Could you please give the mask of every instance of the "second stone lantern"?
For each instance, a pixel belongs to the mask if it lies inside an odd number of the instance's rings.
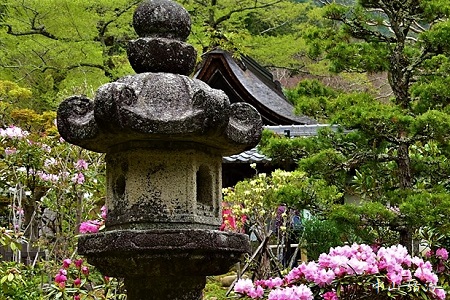
[[[129,300],[158,299],[200,299],[207,276],[225,273],[249,248],[248,236],[242,234],[217,231],[221,221],[221,168],[222,156],[236,154],[255,146],[261,137],[262,123],[259,113],[247,103],[230,103],[224,92],[213,89],[201,81],[187,77],[193,70],[196,59],[195,49],[185,41],[190,32],[190,18],[185,9],[170,0],[143,1],[134,14],[133,25],[139,38],[129,43],[128,58],[137,75],[127,76],[99,88],[93,101],[83,96],[73,96],[62,102],[58,110],[58,128],[64,140],[89,150],[106,153],[107,200],[108,214],[104,232],[80,236],[78,250],[105,275],[124,278]]]

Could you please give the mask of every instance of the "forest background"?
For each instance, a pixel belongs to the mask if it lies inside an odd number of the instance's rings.
[[[330,243],[359,242],[386,244],[401,243],[417,253],[418,240],[426,241],[429,247],[449,246],[449,136],[450,128],[449,107],[450,3],[444,0],[404,1],[300,1],[194,0],[180,2],[192,15],[192,32],[189,39],[200,55],[218,47],[232,52],[236,58],[243,54],[251,56],[274,73],[287,86],[286,95],[295,105],[298,113],[310,116],[322,123],[338,124],[347,130],[335,132],[325,130],[316,137],[305,139],[286,139],[266,132],[259,149],[280,165],[296,169],[283,184],[267,194],[254,190],[270,215],[280,203],[297,210],[309,209],[318,220],[310,228],[325,226],[334,238]],[[75,239],[80,221],[95,217],[103,203],[101,156],[72,147],[59,141],[53,122],[56,106],[65,98],[76,93],[92,97],[98,86],[133,72],[126,58],[127,41],[136,37],[131,25],[133,11],[140,1],[124,0],[72,0],[5,0],[0,5],[0,103],[2,127],[15,125],[30,132],[35,144],[3,135],[2,146],[5,152],[2,157],[1,192],[5,204],[23,199],[23,229],[29,237],[38,237],[37,226],[30,227],[31,221],[41,222],[44,215],[52,225],[52,254],[61,259],[72,252]],[[242,196],[238,187],[227,199],[244,202],[251,188],[247,182],[242,183]],[[40,176],[37,170],[50,174],[66,174],[65,181],[58,181],[58,186]],[[6,228],[17,213],[12,204],[6,211],[4,224]],[[84,171],[77,163],[82,159],[92,167]],[[45,209],[55,211],[55,216],[46,216]],[[268,175],[263,181],[273,185]],[[358,205],[347,202],[357,198]],[[42,145],[50,145],[48,152]]]

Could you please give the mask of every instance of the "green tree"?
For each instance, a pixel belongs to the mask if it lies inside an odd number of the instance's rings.
[[[237,53],[243,53],[253,56],[260,62],[267,66],[274,66],[286,68],[297,72],[304,63],[298,59],[306,48],[300,43],[293,44],[292,40],[300,40],[299,29],[307,13],[315,7],[308,3],[299,3],[288,0],[260,0],[254,1],[244,0],[180,0],[179,2],[185,6],[191,14],[193,22],[193,31],[190,39],[193,44],[197,45],[199,52],[203,53],[218,47]]]
[[[385,71],[388,75],[388,83],[392,91],[392,97],[386,102],[377,98],[376,91],[364,93],[346,93],[318,87],[316,83],[302,83],[291,95],[296,103],[298,111],[328,122],[338,124],[353,131],[345,134],[328,131],[315,138],[315,146],[308,146],[307,142],[291,142],[302,144],[305,154],[298,158],[299,167],[311,176],[324,179],[361,200],[360,205],[333,206],[329,211],[329,215],[342,221],[388,228],[399,234],[400,242],[411,249],[412,231],[421,226],[434,226],[448,232],[450,223],[445,218],[450,203],[449,188],[449,165],[448,161],[450,122],[449,109],[450,97],[447,89],[450,58],[450,2],[437,0],[415,1],[378,0],[374,1],[361,0],[349,6],[328,1],[321,9],[330,26],[320,28],[311,26],[304,35],[309,41],[310,53],[327,61],[331,70],[337,73]],[[264,143],[267,152],[275,152],[276,148],[287,148],[275,140]]]
[[[86,0],[71,1],[67,0],[8,0],[0,6],[0,78],[18,83],[31,89],[35,97],[30,108],[40,111],[55,107],[61,99],[75,93],[92,95],[99,85],[133,72],[127,61],[125,49],[128,41],[136,37],[132,25],[132,14],[137,6],[143,0],[102,0],[93,2]],[[253,56],[265,65],[285,68],[293,72],[297,72],[304,67],[304,62],[299,61],[299,57],[306,57],[304,42],[297,42],[295,47],[291,46],[293,40],[300,41],[300,25],[309,11],[313,9],[313,5],[285,0],[259,1],[215,0],[178,0],[191,13],[192,23],[192,31],[189,41],[197,48],[199,55],[218,47],[231,51],[237,55],[241,53]]]
[[[103,0],[94,2],[85,0],[70,1],[66,0],[59,1],[49,0],[42,1],[30,0],[8,0],[0,7],[0,74],[1,78],[20,83],[32,89],[34,93],[39,99],[32,108],[42,110],[55,107],[55,98],[61,98],[74,93],[90,94],[101,84],[132,72],[126,58],[125,48],[127,41],[135,35],[131,27],[132,13],[139,0],[123,0],[117,1]]]

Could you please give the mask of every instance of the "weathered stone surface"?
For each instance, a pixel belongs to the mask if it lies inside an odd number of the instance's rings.
[[[178,149],[162,148],[165,150],[131,147],[127,150],[113,153],[108,153],[106,157],[108,213],[106,224],[107,230],[126,229],[150,229],[175,228],[184,229],[193,228],[216,229],[220,226],[222,219],[220,214],[221,188],[221,156],[206,153],[198,149]]]
[[[220,282],[223,287],[230,287],[236,279],[237,277],[237,275],[229,275],[220,278]]]
[[[58,128],[63,138],[72,143],[97,152],[107,152],[117,146],[134,140],[143,141],[170,141],[198,143],[207,147],[221,155],[231,155],[254,147],[260,139],[262,130],[262,122],[259,113],[250,105],[243,103],[230,105],[228,98],[224,92],[211,88],[203,82],[181,75],[166,73],[143,73],[132,76],[127,76],[115,82],[100,87],[94,100],[93,104],[86,98],[71,97],[61,104],[58,115]],[[82,108],[77,107],[82,102]]]
[[[140,38],[129,42],[127,50],[129,62],[136,73],[153,72],[165,72],[177,74],[188,75],[194,70],[197,53],[193,46],[177,40],[162,38]]]
[[[190,32],[191,23],[189,15],[185,9],[175,2],[167,0],[145,0],[136,10],[133,17],[133,25],[139,38],[129,42],[127,51],[130,64],[137,73],[152,72],[165,72],[177,74],[188,75],[193,71],[195,65],[197,54],[195,50],[191,45],[184,43]]]
[[[249,104],[243,102],[241,103],[233,103],[230,110],[231,112],[228,124],[226,130],[226,136],[228,141],[237,145],[242,144],[258,144],[261,137],[261,130],[263,125],[261,117],[258,111],[254,107]]]
[[[98,91],[95,101],[95,118],[102,124],[111,123],[116,127],[130,129],[136,132],[148,134],[182,135],[191,134],[203,135],[215,130],[222,131],[227,125],[230,105],[227,96],[221,91],[213,89],[202,82],[180,75],[165,73],[145,73],[132,76],[127,76],[114,83],[103,85]]]
[[[172,299],[181,300],[199,300],[203,299],[202,295],[202,291],[206,283],[206,277],[202,276],[147,276],[145,277],[141,276],[136,278],[125,278],[125,284],[128,290],[127,297],[128,300],[139,300],[143,299],[162,300]],[[144,282],[149,284],[143,284]]]
[[[72,96],[63,101],[58,108],[57,115],[57,121],[58,129],[61,135],[67,141],[74,144],[82,146],[98,139],[99,135],[99,129],[94,117],[93,102],[85,96]]]
[[[145,0],[137,8],[133,16],[133,26],[139,37],[163,37],[185,41],[190,33],[191,23],[189,14],[185,9],[176,2],[165,0]]]
[[[109,276],[120,277],[122,273],[132,277],[145,276],[189,276],[216,275],[226,273],[239,259],[241,255],[250,251],[248,236],[242,234],[210,230],[170,230],[129,230],[111,231],[95,234],[84,235],[80,237],[78,247],[79,253],[88,257],[88,261],[98,267],[102,273]]]

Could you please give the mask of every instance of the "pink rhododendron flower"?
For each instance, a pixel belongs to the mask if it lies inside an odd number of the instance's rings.
[[[367,269],[368,265],[365,261],[362,261],[358,259],[355,257],[354,257],[350,259],[349,260],[347,264],[347,274],[353,274],[360,275],[364,274]]]
[[[241,294],[246,294],[254,287],[252,281],[249,279],[244,279],[240,278],[236,283],[234,287],[234,291]]]
[[[441,300],[447,299],[446,298],[446,293],[443,289],[439,288],[436,288],[431,291],[436,295],[436,297]]]
[[[298,286],[287,287],[283,289],[277,289],[273,290],[269,293],[268,298],[270,300],[313,300],[313,294],[311,290],[306,286],[302,284]]]
[[[74,283],[75,286],[80,286],[81,284],[81,279],[80,278],[76,278],[73,283]]]
[[[74,265],[78,268],[81,268],[82,263],[83,265],[83,260],[81,259],[77,259],[74,261]]]
[[[446,268],[445,269],[445,265],[441,262],[443,261],[439,262],[436,268],[436,272],[439,273],[440,273],[444,272]]]
[[[330,291],[323,294],[323,299],[326,300],[338,300],[337,294],[334,292]]]
[[[257,287],[252,287],[248,293],[246,294],[253,299],[262,298],[264,294],[264,289],[260,286],[255,286]]]
[[[89,268],[87,266],[83,266],[81,269],[81,272],[86,276],[90,275],[89,274]]]
[[[314,279],[315,279],[319,269],[317,263],[315,262],[310,262],[306,264],[303,270],[305,278],[309,281],[314,281]]]
[[[75,164],[75,168],[80,171],[83,170],[87,170],[88,168],[88,164],[85,160],[81,159],[79,159]]]
[[[429,262],[427,262],[420,267],[418,267],[414,273],[414,276],[418,278],[420,280],[425,283],[429,283],[436,284],[438,280],[438,279],[437,275],[433,273],[431,265]]]
[[[314,278],[314,282],[319,286],[322,287],[327,285],[331,283],[335,278],[335,274],[332,270],[328,270],[322,269],[320,270],[319,270],[315,279]]]
[[[67,274],[67,270],[63,269],[60,269],[59,272],[59,274],[66,276]]]
[[[107,208],[104,204],[101,208],[101,215],[102,219],[106,220],[107,214]]]
[[[65,283],[67,280],[67,279],[66,275],[62,274],[61,275],[60,273],[56,275],[55,278],[55,282],[59,284],[61,283]]]
[[[436,286],[438,279],[430,262],[417,257],[411,257],[404,246],[398,245],[387,247],[381,247],[378,251],[374,251],[370,246],[354,244],[341,247],[331,248],[328,254],[321,254],[317,263],[313,262],[303,263],[289,272],[283,279],[278,277],[265,280],[257,280],[254,287],[250,280],[241,281],[238,288],[244,296],[255,298],[263,297],[257,287],[267,291],[269,300],[284,300],[313,299],[312,288],[317,297],[321,297],[325,300],[338,300],[336,289],[340,288],[340,296],[345,298],[350,295],[361,293],[369,295],[377,293],[394,293],[394,296],[410,291],[410,285],[419,286],[428,290],[428,295],[440,300],[445,299],[445,291]],[[436,253],[436,257],[441,259],[436,269],[445,268],[443,258],[448,259],[448,252],[444,249]],[[371,284],[361,286],[362,290],[353,288],[359,282],[366,282]],[[355,278],[348,281],[350,276]]]
[[[90,220],[88,221],[80,223],[79,232],[84,234],[85,233],[97,233],[99,230],[100,224],[98,221],[94,220]]]
[[[402,279],[402,274],[397,272],[389,272],[387,273],[387,277],[389,281],[389,282],[393,283],[394,287],[396,285],[400,285],[402,283],[403,277]]]
[[[418,267],[422,266],[425,263],[423,259],[418,257],[413,257],[412,259],[412,263]]]
[[[74,176],[72,178],[72,182],[76,184],[83,184],[85,180],[85,178],[83,174],[83,173],[79,172],[81,173],[74,174]]]
[[[284,282],[283,279],[279,278],[280,277],[276,277],[274,278],[270,278],[266,280],[261,280],[255,281],[255,285],[258,285],[264,288],[269,288],[271,289],[282,286]]]
[[[64,259],[63,262],[63,268],[66,269],[69,267],[72,262],[71,259]]]
[[[80,295],[74,295],[74,296],[73,300],[80,300],[80,298],[81,300]]]
[[[436,250],[436,257],[437,257],[443,260],[447,260],[448,258],[448,251],[444,248],[440,248]]]
[[[42,181],[44,181],[56,183],[59,181],[59,176],[55,174],[49,174],[41,171],[37,171],[36,173]]]
[[[293,283],[302,277],[304,274],[301,269],[300,266],[299,267],[293,268],[288,274],[285,278],[286,282],[289,284]]]
[[[13,147],[12,148],[8,147],[5,149],[5,154],[7,155],[11,155],[16,153],[17,151],[17,149]]]
[[[1,129],[0,127],[0,136],[3,137],[7,137],[13,139],[21,139],[29,135],[29,132],[25,131],[20,128],[13,125],[12,126],[5,128],[7,129]]]

